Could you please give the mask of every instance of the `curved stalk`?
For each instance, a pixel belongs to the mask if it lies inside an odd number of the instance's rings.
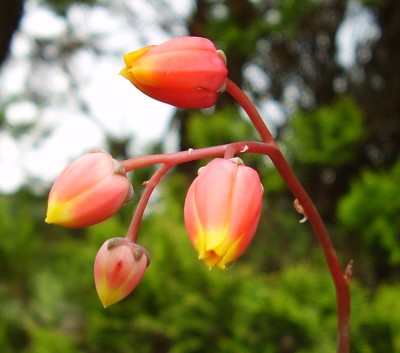
[[[147,205],[152,193],[157,185],[172,166],[171,164],[163,164],[153,175],[145,184],[146,186],[137,206],[131,222],[127,232],[126,237],[129,241],[136,243],[137,241],[137,237],[142,219],[144,214],[145,209]]]
[[[292,193],[299,202],[304,211],[304,213],[310,223],[323,251],[331,276],[335,286],[337,302],[338,328],[337,353],[348,353],[350,348],[350,300],[349,279],[351,275],[351,265],[343,272],[333,245],[328,232],[315,206],[307,193],[304,189],[276,144],[274,142],[274,151],[268,154],[278,171]],[[226,90],[238,103],[246,112],[264,142],[272,143],[274,140],[262,118],[253,104],[240,88],[228,78]]]

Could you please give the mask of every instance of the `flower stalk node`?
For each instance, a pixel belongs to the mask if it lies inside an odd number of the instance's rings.
[[[350,261],[346,267],[345,272],[345,274],[344,275],[346,280],[350,280],[353,274],[353,268],[354,260],[350,260]]]
[[[242,165],[243,166],[245,165],[243,161],[240,157],[234,157],[229,159],[227,159],[238,165]]]
[[[298,213],[303,215],[304,217],[298,222],[301,223],[305,223],[308,219],[306,215],[303,207],[300,203],[298,199],[296,197],[293,204],[295,209]]]

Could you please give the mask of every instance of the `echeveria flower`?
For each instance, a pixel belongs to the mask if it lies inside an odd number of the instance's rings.
[[[240,159],[236,158],[229,160],[218,158],[213,160],[206,166],[199,170],[199,174],[190,186],[186,197],[184,211],[185,224],[191,241],[201,258],[209,268],[215,267],[222,268],[239,257],[246,250],[254,235],[261,215],[263,189],[257,172],[253,169],[243,165]]]
[[[108,240],[102,245],[97,254],[94,265],[94,277],[97,292],[104,308],[118,302],[126,297],[136,288],[143,276],[150,261],[149,253],[142,247],[129,241],[125,238],[117,237]]]
[[[224,54],[216,49],[215,45],[209,40],[205,38],[188,36],[170,40],[159,45],[151,45],[125,55],[124,59],[126,67],[119,73],[127,79],[141,91],[154,99],[182,108],[208,108],[215,104],[219,93],[224,90],[227,76],[227,71]]]
[[[70,164],[61,174],[56,180],[52,187],[49,195],[46,222],[66,227],[76,228],[89,226],[100,222],[110,217],[122,207],[132,197],[133,193],[132,187],[124,169],[120,163],[113,159],[111,155],[105,152],[91,152],[82,156]]]

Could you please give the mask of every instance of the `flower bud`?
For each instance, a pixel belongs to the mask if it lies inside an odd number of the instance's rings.
[[[239,257],[246,250],[254,235],[261,215],[263,189],[257,172],[253,169],[244,165],[239,158],[228,160],[218,158],[213,160],[206,166],[200,169],[198,177],[194,180],[189,189],[185,200],[184,213],[185,224],[191,241],[201,258],[209,268],[215,267],[222,268]]]
[[[136,51],[124,55],[125,66],[120,73],[141,91],[154,99],[182,108],[208,108],[215,104],[219,93],[224,90],[227,76],[227,71],[224,53],[216,49],[214,44],[209,39],[198,37],[182,37],[167,41],[159,45],[148,46]]]
[[[143,276],[146,269],[149,264],[150,258],[149,254],[146,249],[136,244],[129,241],[125,238],[117,237],[108,240],[102,245],[97,254],[94,265],[94,277],[96,289],[99,297],[104,307],[107,307],[122,300],[127,296],[136,288]]]
[[[66,227],[76,228],[89,226],[103,221],[111,216],[116,212],[128,201],[132,198],[133,190],[130,182],[127,177],[124,169],[120,163],[113,159],[111,155],[105,152],[91,152],[82,156],[70,164],[61,174],[56,180],[51,189],[49,195],[46,222]]]

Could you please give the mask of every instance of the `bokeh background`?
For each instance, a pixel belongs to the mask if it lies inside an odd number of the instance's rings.
[[[198,261],[185,232],[182,212],[185,193],[202,161],[179,166],[162,181],[148,208],[138,239],[152,254],[152,262],[141,284],[132,295],[120,303],[103,310],[94,287],[92,270],[95,253],[106,239],[125,234],[144,181],[150,177],[154,168],[143,168],[130,174],[136,193],[135,200],[106,222],[86,229],[72,231],[45,224],[46,200],[52,181],[70,160],[95,147],[107,149],[118,159],[226,143],[239,140],[259,139],[249,122],[227,94],[222,94],[215,109],[182,111],[145,97],[118,74],[124,53],[177,36],[196,35],[208,37],[227,54],[230,78],[243,87],[258,107],[302,183],[315,202],[330,231],[343,266],[354,259],[354,275],[351,286],[352,298],[351,353],[400,353],[400,152],[400,2],[396,0],[148,0],[1,0],[0,9],[0,352],[5,353],[126,353],[214,353],[292,353],[334,352],[336,343],[336,309],[334,289],[320,249],[308,224],[299,224],[300,216],[293,210],[293,198],[266,157],[246,154],[244,161],[260,171],[265,189],[263,215],[257,236],[244,256],[225,271],[209,270]]]

